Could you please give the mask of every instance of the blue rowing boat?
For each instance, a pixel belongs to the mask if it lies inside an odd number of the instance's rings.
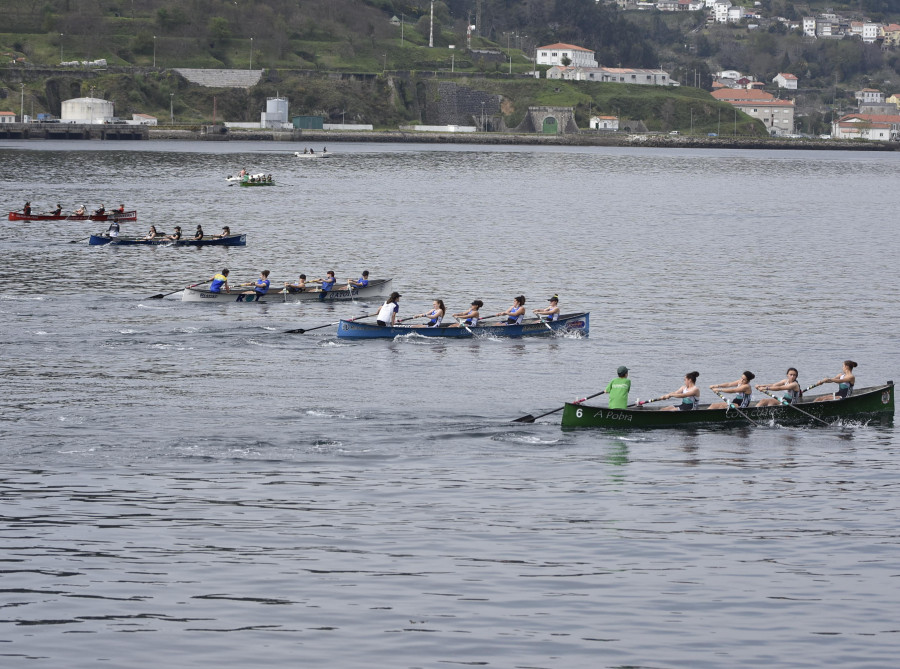
[[[234,234],[221,237],[205,237],[199,240],[190,238],[184,238],[177,240],[167,239],[163,236],[150,239],[139,237],[133,237],[123,236],[111,237],[101,234],[91,235],[88,245],[112,245],[121,246],[125,245],[150,246],[246,246],[246,234]]]
[[[469,327],[453,324],[442,325],[437,327],[422,327],[398,325],[384,327],[373,324],[356,321],[340,320],[336,336],[343,339],[364,339],[387,338],[413,334],[428,337],[458,338],[462,339],[477,337],[509,337],[544,336],[569,333],[576,333],[587,335],[589,331],[589,312],[561,315],[557,321],[549,322],[536,319],[526,319],[522,324],[508,325],[500,323],[484,324]]]

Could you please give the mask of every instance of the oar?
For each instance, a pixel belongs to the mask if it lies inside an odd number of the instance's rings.
[[[179,289],[165,294],[157,294],[146,299],[161,299],[167,296],[184,290],[184,287]],[[187,287],[192,288],[210,282],[208,281],[201,281],[203,282],[196,283]]]
[[[85,241],[90,239],[90,237],[86,237],[88,238],[85,238],[77,240],[72,240],[68,243],[77,243]]]
[[[329,323],[327,324],[306,329],[300,328],[285,331],[285,334],[302,334],[306,332],[331,326],[338,325],[340,321]],[[377,315],[377,311],[376,313],[363,315],[349,319],[344,319],[342,320],[353,321],[359,320]]]
[[[462,319],[458,318],[459,317],[454,317],[455,319],[458,323],[460,327],[464,327],[468,332],[474,336],[474,334],[467,324],[465,324]]]
[[[734,409],[747,420],[752,424],[757,427],[762,427],[761,424],[753,420],[744,412],[717,390],[712,391],[725,402],[729,407]]]
[[[766,390],[759,388],[758,389],[762,392],[772,398],[779,400],[780,404],[790,407],[811,418],[827,426],[831,426],[831,424],[794,405],[793,403],[786,402],[783,398],[779,398]]]
[[[553,328],[549,325],[549,322],[545,319],[543,315],[539,315],[538,318],[541,323],[545,325],[545,327],[552,332],[553,332]]]
[[[510,422],[532,423],[536,421],[537,419],[563,410],[566,407],[564,406],[536,416],[529,414],[515,419]],[[604,390],[597,393],[573,402],[579,404],[589,399],[596,397],[605,393],[606,391]]]
[[[665,399],[665,396],[661,396],[656,398],[648,400],[639,401],[633,404],[628,405],[626,408],[629,408],[637,406],[643,406],[644,404],[656,402]]]
[[[822,380],[811,385],[804,389],[803,389],[802,393],[804,393],[817,387],[824,384]]]

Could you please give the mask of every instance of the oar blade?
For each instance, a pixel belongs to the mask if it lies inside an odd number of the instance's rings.
[[[163,299],[165,295],[161,294],[156,294],[146,299]]]
[[[303,334],[306,330],[302,328],[297,328],[299,329],[293,329],[285,331],[285,334]]]
[[[512,422],[523,423],[534,423],[536,419],[533,415],[529,414],[528,415],[522,416],[518,418],[513,420]]]

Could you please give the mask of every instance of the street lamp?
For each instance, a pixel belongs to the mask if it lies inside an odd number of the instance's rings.
[[[24,124],[24,83],[21,83],[21,100],[20,121]]]
[[[252,70],[252,65],[253,45],[253,37],[250,37],[250,59],[249,70],[253,71]]]
[[[156,44],[157,36],[153,35],[153,67],[155,70],[156,66]]]
[[[64,62],[63,61],[63,38],[64,34],[60,32],[60,63]]]
[[[481,108],[481,131],[484,132],[485,125],[484,114],[484,107],[485,103],[483,100],[481,103],[482,110]]]
[[[170,125],[174,125],[174,106],[173,108],[174,93],[170,93]]]
[[[383,54],[383,77],[386,71],[386,54]]]

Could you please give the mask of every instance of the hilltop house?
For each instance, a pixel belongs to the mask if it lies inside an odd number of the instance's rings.
[[[591,67],[596,68],[598,64],[595,58],[595,52],[585,48],[573,45],[562,43],[557,43],[549,45],[543,46],[537,48],[536,65],[564,66],[563,60],[569,61],[564,65],[569,65],[577,67]]]
[[[879,103],[884,102],[884,95],[880,90],[869,88],[865,88],[855,92],[855,96],[859,104],[874,103]]]
[[[780,73],[771,80],[779,86],[777,87],[792,90],[796,90],[798,86],[798,80],[797,76],[789,73]]]
[[[714,98],[727,102],[746,114],[762,121],[771,135],[776,136],[783,136],[793,134],[794,128],[794,101],[777,99],[767,92],[754,89],[733,89],[721,88],[710,93]]]

